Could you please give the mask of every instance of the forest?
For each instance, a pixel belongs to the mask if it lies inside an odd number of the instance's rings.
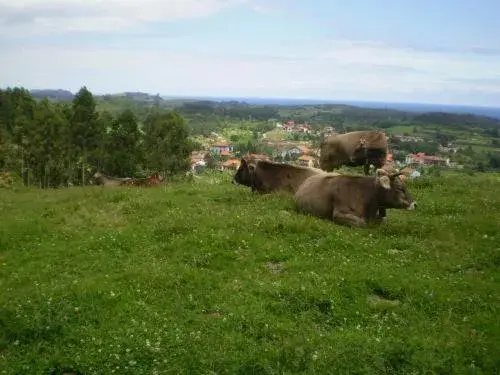
[[[144,176],[154,171],[159,171],[166,175],[173,174],[185,170],[189,167],[189,156],[194,146],[189,137],[189,130],[184,120],[178,113],[152,106],[143,118],[141,127],[135,113],[130,109],[125,108],[114,114],[107,111],[98,111],[96,107],[96,99],[84,85],[70,102],[50,101],[46,98],[37,101],[25,88],[9,88],[0,91],[0,170],[9,171],[22,178],[24,185],[35,185],[42,188],[72,185],[86,185],[91,174],[98,170],[104,170],[107,174],[121,176]]]

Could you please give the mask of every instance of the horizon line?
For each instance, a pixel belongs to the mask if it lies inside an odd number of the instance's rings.
[[[332,99],[313,97],[297,97],[275,96],[266,97],[264,96],[220,95],[213,95],[191,94],[182,95],[178,94],[163,94],[137,90],[106,92],[100,92],[89,90],[94,95],[100,96],[111,95],[115,95],[129,93],[140,93],[152,96],[159,95],[163,100],[176,99],[234,99],[235,101],[254,100],[289,100],[298,101],[321,102],[327,102],[317,104],[344,104],[349,105],[349,102],[354,103],[367,103],[382,104],[413,105],[436,106],[445,106],[456,107],[473,108],[496,109],[500,110],[500,106],[477,105],[467,104],[440,103],[418,102],[394,101],[367,100],[347,99]],[[27,89],[30,91],[45,91],[51,90],[55,91],[59,90],[63,91],[67,91],[74,95],[79,90],[73,91],[69,89],[59,88],[56,89],[46,88],[41,89],[37,88],[32,89]],[[9,87],[23,87],[21,86],[6,86]]]
[[[438,103],[418,102],[390,101],[369,100],[347,99],[324,99],[318,98],[296,97],[280,97],[276,96],[272,97],[254,96],[228,96],[196,95],[166,95],[160,94],[160,97],[164,98],[187,99],[203,99],[207,98],[220,99],[244,99],[279,100],[309,101],[313,102],[315,101],[328,102],[332,104],[344,104],[348,105],[349,102],[354,103],[367,103],[390,104],[403,104],[433,106],[443,106],[458,107],[473,108],[496,109],[500,110],[500,106],[475,105],[467,104]],[[135,91],[123,91],[122,93],[131,93]],[[99,95],[114,95],[112,94],[96,94]],[[139,92],[148,94],[148,93],[139,91],[134,92]],[[157,94],[149,94],[153,96]]]
[[[137,90],[106,92],[92,91],[87,87],[92,94],[97,96],[114,95],[129,93],[140,93],[152,96],[159,95],[163,100],[176,99],[220,99],[218,100],[228,99],[243,102],[246,100],[283,100],[300,101],[317,102],[317,104],[328,104],[351,105],[348,103],[360,103],[386,105],[414,105],[438,107],[443,106],[463,108],[476,108],[500,110],[500,106],[479,105],[467,104],[440,103],[418,102],[396,101],[365,100],[349,99],[333,99],[313,97],[298,97],[276,96],[264,97],[266,96],[218,95],[186,94],[185,95],[175,94],[163,94]],[[65,91],[70,92],[74,96],[78,90],[74,90],[63,88],[30,88],[20,85],[1,85],[0,89],[15,88],[15,87],[27,89],[29,91]],[[87,86],[83,84],[81,87]]]

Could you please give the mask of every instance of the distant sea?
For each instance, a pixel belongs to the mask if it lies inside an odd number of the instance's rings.
[[[245,102],[249,104],[262,105],[284,105],[288,106],[299,105],[332,104],[342,104],[367,108],[388,109],[392,109],[413,112],[440,112],[463,113],[468,113],[496,118],[500,119],[500,108],[492,107],[484,107],[456,105],[415,103],[403,103],[383,102],[361,101],[344,101],[305,99],[273,98],[266,98],[226,97],[209,97],[181,96],[183,97],[164,96],[165,99],[190,99],[199,100],[222,101],[234,101]]]

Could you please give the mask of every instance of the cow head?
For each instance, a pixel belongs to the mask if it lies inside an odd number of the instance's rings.
[[[408,191],[406,186],[400,178],[401,172],[390,173],[383,169],[379,168],[376,172],[375,183],[379,189],[380,205],[386,208],[406,209],[411,210],[415,209],[417,205]]]
[[[157,172],[154,172],[153,174],[149,176],[148,180],[149,184],[153,185],[158,184],[164,181],[164,177]]]
[[[233,184],[238,185],[238,184],[243,185],[250,187],[251,187],[252,183],[252,176],[255,169],[255,165],[253,163],[249,163],[243,158],[241,161],[239,168],[238,168],[234,177],[232,181]]]
[[[99,185],[100,184],[102,179],[104,176],[102,172],[96,171],[89,180],[90,184],[95,184]]]

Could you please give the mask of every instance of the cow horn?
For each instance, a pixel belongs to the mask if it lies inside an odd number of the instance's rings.
[[[409,166],[409,164],[406,164],[402,166],[401,167],[396,169],[394,173],[391,174],[391,177],[396,177],[402,175],[404,175],[403,169]]]

